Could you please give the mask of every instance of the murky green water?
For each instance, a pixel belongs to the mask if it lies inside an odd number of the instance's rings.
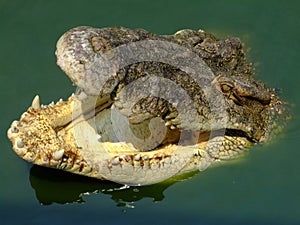
[[[244,1],[176,1],[146,1],[138,0],[88,1],[68,0],[52,1],[20,1],[0,0],[0,84],[1,88],[0,103],[1,144],[0,159],[0,224],[160,224],[300,224],[300,154],[299,85],[300,81],[299,70],[300,4],[295,1],[262,1],[258,0]],[[241,160],[218,167],[209,169],[182,182],[169,183],[140,188],[122,189],[120,185],[92,180],[37,167],[33,167],[17,157],[11,150],[11,145],[6,136],[6,131],[12,120],[18,119],[22,111],[27,109],[33,97],[38,93],[45,104],[62,97],[66,99],[74,89],[68,79],[55,64],[55,44],[59,36],[70,28],[80,25],[89,25],[97,27],[120,25],[132,28],[142,27],[155,33],[170,34],[182,28],[204,29],[220,36],[239,36],[251,50],[249,58],[257,64],[257,76],[270,86],[281,88],[283,97],[295,106],[292,109],[293,119],[284,132],[273,143],[263,146],[256,146]]]

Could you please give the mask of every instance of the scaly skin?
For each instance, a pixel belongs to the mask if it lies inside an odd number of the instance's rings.
[[[218,41],[214,36],[203,31],[184,30],[169,36],[159,36],[143,30],[132,30],[120,27],[99,29],[88,27],[79,27],[69,31],[61,37],[57,44],[58,64],[81,90],[78,94],[74,94],[67,100],[41,107],[38,96],[33,100],[32,105],[21,117],[19,121],[14,121],[8,131],[8,136],[12,143],[14,151],[22,158],[35,164],[67,171],[83,175],[130,185],[146,185],[156,183],[187,172],[206,169],[210,165],[219,161],[234,158],[254,143],[265,141],[273,129],[275,118],[283,112],[282,103],[273,91],[254,79],[250,64],[246,61],[241,42],[236,37]],[[140,54],[149,59],[128,64],[124,59],[118,58],[118,54],[126,52],[126,56],[137,48]],[[174,47],[188,49],[184,52],[173,52]],[[115,67],[112,61],[117,62],[121,67]],[[129,49],[121,49],[129,45],[133,48]],[[107,70],[102,65],[110,65]],[[173,53],[168,55],[163,50]],[[153,88],[148,94],[149,87]]]

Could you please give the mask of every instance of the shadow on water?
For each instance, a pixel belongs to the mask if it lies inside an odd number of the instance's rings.
[[[108,181],[104,181],[73,174],[63,171],[33,165],[30,171],[30,182],[32,187],[35,191],[36,196],[39,202],[44,205],[49,205],[53,203],[65,204],[68,203],[81,203],[85,202],[84,195],[94,193],[94,194],[99,193],[111,195],[111,199],[115,201],[117,206],[124,207],[130,207],[131,204],[145,198],[151,198],[155,202],[161,201],[165,198],[163,192],[169,187],[179,181],[188,179],[197,173],[191,173],[168,180],[164,182],[148,186],[142,186],[130,187]]]

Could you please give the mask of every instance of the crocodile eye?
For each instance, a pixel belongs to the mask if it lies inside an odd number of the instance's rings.
[[[220,85],[221,91],[226,94],[230,92],[231,92],[231,91],[233,88],[233,86],[229,84],[226,83],[225,85],[224,83]]]

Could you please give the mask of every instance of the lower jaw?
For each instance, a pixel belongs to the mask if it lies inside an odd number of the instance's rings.
[[[112,121],[112,113],[111,108],[105,108],[89,119],[76,119],[74,123],[69,124],[66,128],[58,132],[58,136],[63,137],[65,143],[71,143],[75,145],[71,149],[77,149],[76,154],[71,161],[76,161],[77,159],[84,159],[91,168],[85,175],[97,178],[109,180],[119,183],[123,183],[129,185],[146,185],[160,182],[174,176],[193,171],[206,169],[214,160],[204,150],[209,137],[209,132],[183,132],[166,128],[166,137],[162,143],[155,143],[155,136],[151,135],[146,140],[140,137],[136,138],[132,133],[125,132],[124,129],[128,129],[128,126],[117,126],[124,121]],[[75,173],[82,174],[79,169],[68,168],[68,162],[71,159],[65,159],[66,163],[59,166]],[[151,148],[157,145],[152,151],[146,151],[141,149]],[[120,127],[123,133],[116,134]],[[149,144],[152,147],[144,147]]]
[[[72,96],[68,101],[44,108],[34,107],[30,107],[27,112],[21,118],[20,122],[14,122],[8,132],[8,136],[13,143],[13,147],[17,154],[24,159],[35,164],[53,168],[59,169],[78,174],[96,178],[109,180],[130,185],[147,185],[163,181],[173,176],[197,170],[203,170],[216,161],[205,149],[209,138],[210,132],[190,132],[184,133],[167,129],[166,133],[177,138],[171,138],[163,143],[158,143],[154,150],[148,151],[144,151],[133,145],[140,144],[138,143],[131,144],[126,138],[121,141],[115,131],[118,127],[119,121],[113,121],[111,117],[112,113],[108,99],[103,99],[87,98],[82,101],[78,96]],[[53,133],[53,139],[47,143],[48,148],[42,147],[44,142],[50,131]],[[61,109],[68,111],[73,115],[68,115],[60,114]],[[43,133],[45,130],[39,130],[39,127],[49,127],[49,132]],[[157,137],[149,142],[153,146]],[[94,105],[97,104],[96,110],[97,114],[95,115]],[[51,144],[55,142],[59,143],[56,146]],[[22,146],[18,144],[22,140]]]

